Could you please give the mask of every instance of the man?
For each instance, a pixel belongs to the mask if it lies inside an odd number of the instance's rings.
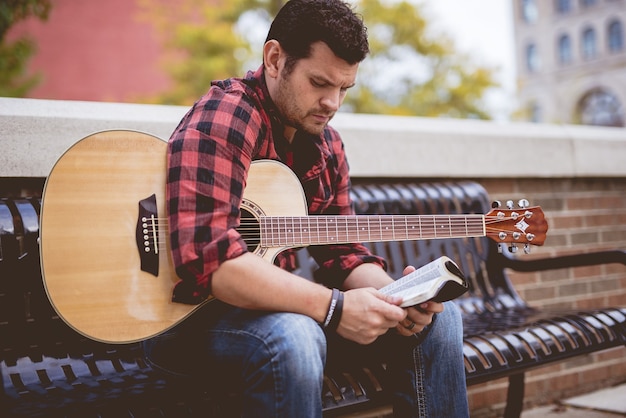
[[[291,274],[294,257],[291,250],[280,253],[274,265],[249,252],[238,230],[240,206],[251,161],[259,159],[281,160],[291,167],[301,181],[311,215],[351,215],[348,166],[339,134],[328,125],[355,81],[359,64],[369,52],[366,31],[361,19],[341,0],[291,0],[281,9],[272,24],[263,51],[263,66],[243,79],[230,79],[213,83],[208,93],[195,104],[173,133],[169,143],[167,193],[172,253],[180,280],[174,291],[174,301],[196,304],[212,294],[219,301],[208,304],[177,328],[147,343],[148,358],[157,366],[178,373],[198,372],[222,386],[237,388],[243,395],[242,412],[243,416],[321,417],[322,380],[327,350],[330,356],[361,349],[391,354],[395,414],[403,416],[467,416],[467,408],[460,315],[454,306],[431,302],[407,309],[399,308],[400,300],[382,295],[375,290],[393,281],[384,270],[385,262],[360,244],[319,246],[309,248],[320,267],[318,284]]]

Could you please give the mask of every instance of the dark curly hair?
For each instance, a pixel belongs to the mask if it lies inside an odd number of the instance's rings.
[[[350,5],[341,0],[290,0],[279,11],[271,25],[266,41],[277,40],[288,56],[285,70],[289,71],[297,60],[310,56],[310,48],[313,43],[320,41],[326,43],[336,56],[351,64],[359,63],[366,57],[369,51],[369,47],[366,28],[361,17],[354,12]]]

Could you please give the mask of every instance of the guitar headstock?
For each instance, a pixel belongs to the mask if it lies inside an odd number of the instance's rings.
[[[502,208],[499,202],[494,202],[493,209],[485,215],[486,235],[498,243],[504,243],[509,244],[509,251],[516,252],[518,244],[523,244],[526,252],[530,252],[530,245],[535,245],[540,246],[544,243],[548,229],[548,225],[543,212],[539,206],[529,206],[529,202],[525,199],[519,200],[519,207],[515,208],[512,201],[507,202],[507,208]]]

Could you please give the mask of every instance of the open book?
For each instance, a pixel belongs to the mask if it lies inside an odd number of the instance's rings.
[[[448,257],[442,256],[407,275],[384,287],[378,290],[387,295],[399,296],[403,298],[402,307],[413,306],[431,300],[438,302],[442,302],[450,300],[460,296],[468,290],[467,283],[462,273],[456,264]]]

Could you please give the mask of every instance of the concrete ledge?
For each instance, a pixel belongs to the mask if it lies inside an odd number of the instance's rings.
[[[0,177],[46,177],[56,161],[70,146],[84,137],[98,131],[110,129],[130,129],[150,133],[166,140],[187,110],[183,107],[111,103],[0,98],[0,142],[2,151],[0,155]]]
[[[341,132],[349,152],[352,174],[356,177],[452,177],[456,178],[529,177],[626,177],[626,129],[563,125],[545,125],[522,123],[508,123],[468,120],[386,116],[340,113],[331,123]],[[46,177],[56,161],[73,143],[94,132],[109,129],[128,129],[142,131],[167,139],[187,110],[188,107],[130,104],[0,98],[0,177]]]

